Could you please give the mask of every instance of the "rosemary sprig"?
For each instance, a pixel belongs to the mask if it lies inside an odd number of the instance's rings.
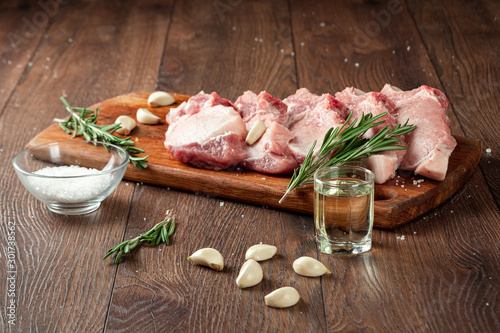
[[[330,128],[325,135],[323,142],[316,156],[313,156],[315,147],[317,142],[315,141],[309,151],[303,163],[299,168],[295,169],[285,193],[278,203],[282,203],[292,190],[298,187],[312,182],[313,175],[318,169],[330,166],[352,163],[364,163],[363,159],[368,157],[374,153],[389,150],[401,150],[407,148],[397,144],[400,140],[399,136],[406,134],[414,130],[417,127],[413,125],[408,125],[408,119],[403,126],[399,125],[393,128],[387,126],[370,139],[365,139],[361,137],[371,128],[382,124],[386,121],[376,121],[388,113],[386,112],[375,116],[368,114],[363,114],[359,120],[357,118],[348,127],[347,124],[352,114],[351,113],[344,124],[340,127],[334,128]]]
[[[142,157],[132,156],[136,154],[145,153],[142,149],[135,147],[135,142],[129,139],[130,137],[123,138],[112,134],[122,126],[118,123],[106,125],[97,125],[97,117],[99,113],[98,107],[95,112],[85,108],[71,107],[64,97],[60,97],[61,101],[65,105],[66,109],[70,114],[70,117],[66,120],[57,120],[59,125],[66,133],[70,134],[73,138],[80,135],[84,137],[87,141],[102,141],[102,142],[114,144],[123,148],[130,154],[130,162],[135,166],[142,170],[144,170],[147,166],[147,160],[148,156]]]
[[[117,253],[114,263],[118,264],[123,254],[129,253],[141,243],[145,242],[152,246],[156,246],[163,242],[168,246],[170,245],[169,237],[174,233],[175,227],[175,218],[167,215],[164,220],[156,224],[152,229],[145,233],[140,234],[140,235],[132,239],[124,241],[109,250],[103,258],[103,260],[110,256],[113,253]]]

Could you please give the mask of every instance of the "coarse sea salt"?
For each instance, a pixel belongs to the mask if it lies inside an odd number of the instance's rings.
[[[114,178],[112,174],[103,173],[96,169],[82,167],[74,165],[68,166],[46,167],[33,173],[36,175],[56,177],[58,178],[38,177],[28,177],[32,187],[44,195],[47,200],[63,203],[79,203],[94,199],[109,188]],[[92,175],[85,177],[81,176]]]

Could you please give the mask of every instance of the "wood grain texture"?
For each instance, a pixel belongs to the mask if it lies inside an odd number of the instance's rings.
[[[285,192],[289,181],[289,176],[274,176],[250,171],[240,168],[228,171],[214,171],[196,168],[180,162],[168,153],[163,144],[166,127],[164,119],[161,124],[153,126],[140,124],[132,131],[131,138],[148,156],[148,168],[142,171],[130,165],[124,177],[130,180],[168,187],[235,200],[245,203],[304,213],[313,214],[313,191],[311,186],[293,191],[282,204],[278,202]],[[396,178],[382,185],[376,185],[375,198],[375,212],[374,227],[392,229],[408,222],[426,213],[442,203],[463,186],[478,164],[481,151],[480,141],[457,137],[458,144],[450,158],[447,176],[443,181],[435,181],[406,172],[399,172]],[[152,92],[135,92],[94,104],[90,109],[99,110],[101,124],[113,123],[118,116],[127,115],[134,119],[138,108],[148,108],[147,99]],[[66,140],[70,137],[56,124],[54,124],[33,138],[28,144],[29,147],[48,142]],[[170,109],[189,99],[187,95],[172,94],[177,102],[172,106],[150,109],[163,120]]]
[[[216,0],[212,1],[63,1],[56,15],[16,54],[5,44],[8,32],[21,32],[25,15],[29,20],[40,7],[39,0],[10,0],[0,3],[0,159],[0,280],[0,332],[128,332],[132,331],[217,332],[500,332],[500,237],[498,195],[498,134],[494,126],[498,121],[498,1],[435,1],[431,3],[412,1],[277,1]],[[32,137],[49,126],[53,118],[67,116],[58,99],[63,93],[73,105],[88,105],[134,91],[166,90],[187,94],[216,91],[233,100],[247,89],[258,91],[265,89],[281,99],[304,85],[315,92],[336,91],[352,84],[366,90],[378,90],[387,81],[407,90],[424,83],[444,89],[452,104],[450,116],[454,135],[482,140],[483,153],[480,164],[465,185],[443,204],[412,222],[392,230],[374,230],[373,251],[353,258],[318,255],[314,241],[313,217],[124,180],[98,211],[84,217],[55,216],[28,194],[14,175],[10,161]],[[117,267],[101,259],[108,248],[153,226],[169,207],[175,209],[179,224],[170,247],[140,248]],[[272,260],[262,263],[265,279],[259,286],[240,291],[234,282],[247,247],[260,241],[277,245],[279,254]],[[16,326],[7,323],[7,275],[4,269],[7,258],[6,228],[10,221],[16,223]],[[227,269],[220,273],[191,264],[185,258],[201,246],[217,246],[226,257]],[[296,286],[303,298],[294,308],[277,310],[263,306],[263,295],[284,284]],[[334,274],[317,279],[299,277],[291,271],[293,260],[303,254],[319,258]],[[367,41],[356,37],[359,30],[374,29],[375,15],[393,5],[397,13]]]
[[[500,51],[500,44],[494,41],[500,33],[500,19],[497,15],[500,11],[500,4],[495,1],[478,1],[471,4],[461,0],[451,7],[444,2],[429,4],[416,1],[409,1],[409,8],[417,23],[421,35],[431,60],[442,82],[446,93],[450,96],[450,101],[459,120],[460,125],[466,135],[480,139],[485,147],[480,165],[487,180],[488,186],[495,198],[496,204],[500,209],[500,180],[498,173],[500,138],[494,119],[498,120],[500,99],[500,70],[498,64],[498,55]],[[471,117],[470,110],[480,110]],[[463,20],[468,20],[466,25],[459,23]],[[484,152],[488,147],[492,152]],[[474,56],[481,53],[480,57]]]
[[[497,246],[482,242],[484,234],[491,235],[492,239],[498,239],[496,228],[476,216],[482,212],[490,212],[498,222],[498,213],[489,194],[476,191],[481,172],[477,171],[465,187],[443,205],[431,212],[419,221],[398,228],[390,232],[374,233],[374,247],[371,253],[360,257],[340,259],[321,255],[322,261],[332,266],[337,277],[332,284],[323,282],[324,295],[335,295],[325,299],[328,331],[424,332],[431,331],[464,331],[483,330],[492,332],[498,329],[498,321],[493,315],[499,299],[498,288],[494,287],[497,275],[487,261],[491,256],[481,257],[489,250],[498,253]],[[337,90],[347,86],[354,86],[366,91],[373,90],[378,91],[387,82],[406,90],[426,84],[446,91],[428,54],[417,29],[412,23],[413,19],[404,3],[392,1],[384,2],[351,2],[341,5],[319,1],[312,4],[291,1],[293,35],[296,42],[299,84],[314,91]],[[453,134],[460,135],[464,133],[455,114],[456,107],[453,103],[448,113]],[[477,260],[465,269],[457,263],[473,253]],[[474,322],[470,313],[479,313],[482,319],[481,326]],[[456,313],[471,320],[457,325]],[[460,236],[464,230],[475,230],[469,237]],[[430,22],[435,25],[439,20],[427,20],[422,26]],[[443,9],[454,5],[444,2]],[[434,4],[428,5],[429,12],[434,10]],[[376,318],[369,315],[375,311]],[[431,224],[424,229],[423,224]],[[470,300],[466,295],[474,295]]]
[[[159,11],[155,1],[132,7],[117,7],[110,3],[98,2],[78,2],[61,7],[30,60],[33,66],[26,66],[22,79],[15,88],[1,115],[0,121],[1,155],[8,162],[20,151],[29,140],[30,133],[50,124],[53,118],[64,116],[65,110],[60,106],[59,96],[70,94],[69,100],[83,102],[140,87],[153,88],[157,72],[151,72],[149,77],[137,74],[148,74],[142,70],[125,64],[140,62],[146,66],[159,67],[169,12]],[[50,213],[21,186],[10,164],[5,163],[1,170],[1,181],[2,196],[7,196],[9,200],[1,200],[1,217],[2,225],[8,221],[17,221],[17,275],[16,284],[17,326],[8,325],[3,315],[0,331],[34,332],[39,331],[102,331],[117,269],[105,265],[100,259],[111,245],[110,241],[121,237],[124,233],[133,192],[131,187],[122,184],[97,212],[87,216],[75,217],[60,216]],[[136,33],[130,24],[141,27],[148,38],[129,38]],[[123,80],[127,73],[114,69],[126,66],[134,80]],[[126,43],[133,48],[131,53],[119,48]],[[2,289],[2,306],[7,299]]]

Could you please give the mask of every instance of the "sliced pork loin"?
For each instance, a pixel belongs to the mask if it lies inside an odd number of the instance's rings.
[[[288,114],[289,118],[287,122],[288,126],[294,137],[290,142],[289,146],[292,152],[299,164],[303,163],[308,152],[315,140],[317,141],[313,154],[317,154],[326,133],[332,127],[338,127],[344,124],[347,114],[347,108],[339,101],[329,94],[325,94],[321,96],[312,93],[305,88],[301,88],[294,94],[282,101],[288,106]]]
[[[281,100],[274,98],[266,92],[262,92],[258,95],[250,91],[247,91],[236,100],[235,104],[241,115],[248,131],[252,128],[256,121],[260,120],[264,122],[266,126],[266,130],[257,142],[250,146],[246,146],[247,157],[240,164],[250,170],[271,174],[284,174],[291,173],[298,165],[288,146],[289,143],[293,136],[289,129],[285,127],[287,107]]]
[[[404,124],[408,118],[410,123],[416,125],[416,129],[408,134],[408,150],[399,168],[403,170],[413,171],[417,174],[436,180],[442,180],[445,178],[448,166],[449,157],[456,145],[456,141],[451,134],[449,126],[449,120],[446,114],[449,102],[445,95],[437,89],[426,86],[425,85],[410,91],[402,91],[398,88],[386,84],[381,92],[394,102],[396,106],[393,114],[399,124]]]
[[[365,93],[357,88],[349,87],[340,92],[336,93],[335,96],[340,102],[344,103],[352,114],[349,123],[352,123],[356,118],[359,120],[363,114],[371,114],[374,116],[384,113],[388,113],[380,119],[386,122],[368,130],[363,137],[367,139],[371,138],[379,132],[386,126],[396,127],[397,122],[393,115],[396,105],[383,94],[376,92]],[[395,177],[396,171],[403,160],[407,150],[393,150],[376,153],[369,157],[366,162],[366,167],[375,173],[375,183],[382,184]],[[406,138],[402,138],[398,145],[406,146]]]
[[[233,107],[222,104],[212,106],[215,102],[210,100],[217,97],[212,94],[196,111],[186,113],[176,118],[172,117],[173,122],[169,124],[164,144],[169,152],[180,161],[201,168],[216,170],[221,170],[238,164],[247,157],[244,140],[247,134],[246,128],[240,115]],[[189,106],[190,101],[185,104]],[[226,103],[224,100],[219,103]]]
[[[206,107],[210,107],[218,105],[228,106],[234,108],[231,102],[227,99],[221,97],[215,92],[210,93],[212,94],[207,94],[202,91],[197,94],[189,98],[189,100],[180,104],[177,108],[171,108],[169,112],[166,117],[166,120],[169,125],[177,121],[183,116],[188,116],[199,112],[202,108]]]

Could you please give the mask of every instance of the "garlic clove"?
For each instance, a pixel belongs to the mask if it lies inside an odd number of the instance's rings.
[[[161,91],[157,91],[150,94],[150,95],[148,99],[148,104],[152,107],[154,107],[167,106],[172,104],[175,103],[175,99],[169,94],[165,92]]]
[[[136,116],[138,122],[145,124],[158,124],[160,121],[160,117],[157,116],[152,113],[147,109],[143,108],[139,108],[137,111]]]
[[[265,296],[265,304],[270,307],[283,308],[292,306],[296,304],[300,300],[300,296],[298,292],[295,288],[291,287],[283,287],[276,290]]]
[[[260,120],[257,120],[249,131],[245,140],[248,145],[252,145],[263,135],[266,130],[266,126],[264,122]]]
[[[258,244],[250,247],[246,252],[245,256],[245,260],[253,259],[257,261],[261,261],[270,259],[271,258],[276,254],[277,250],[276,246],[269,245],[265,244]]]
[[[295,260],[293,264],[293,268],[296,273],[303,276],[312,277],[318,277],[323,275],[326,273],[330,274],[331,272],[319,261],[311,257],[304,256]]]
[[[241,268],[238,276],[236,280],[238,287],[242,289],[254,286],[258,284],[262,281],[263,277],[263,271],[261,266],[256,260],[250,259],[244,263]]]
[[[116,132],[120,134],[127,135],[136,127],[136,123],[134,119],[128,116],[123,115],[118,117],[115,121],[115,123],[120,123],[121,127],[120,129],[116,130]]]
[[[223,257],[220,252],[212,248],[203,248],[196,251],[191,256],[186,259],[200,265],[206,266],[218,271],[222,270],[224,266],[224,261]]]

